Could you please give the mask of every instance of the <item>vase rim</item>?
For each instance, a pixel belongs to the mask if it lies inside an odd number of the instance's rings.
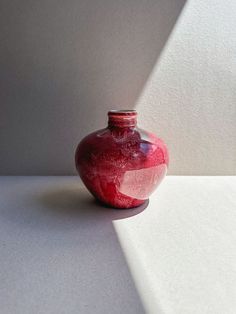
[[[108,111],[108,115],[137,115],[137,111],[133,109],[125,109],[123,110],[110,110]]]

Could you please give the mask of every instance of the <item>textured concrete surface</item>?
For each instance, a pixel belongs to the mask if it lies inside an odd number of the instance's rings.
[[[94,202],[77,177],[0,177],[0,306],[2,314],[61,313],[102,314],[106,313],[195,314],[235,314],[236,310],[236,177],[176,177],[168,176],[150,199],[149,206],[132,210],[114,210],[102,207]]]

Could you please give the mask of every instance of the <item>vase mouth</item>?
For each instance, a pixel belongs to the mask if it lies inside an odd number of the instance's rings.
[[[112,127],[135,127],[137,123],[137,112],[136,110],[132,110],[127,109],[123,110],[112,110],[108,111],[108,125]]]

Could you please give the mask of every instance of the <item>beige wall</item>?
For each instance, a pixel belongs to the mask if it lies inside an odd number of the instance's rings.
[[[236,174],[236,94],[235,90],[236,62],[236,2],[232,0],[187,0],[145,0],[57,1],[14,1],[1,1],[0,20],[1,45],[0,50],[0,174],[75,174],[73,155],[76,144],[85,134],[102,127],[106,124],[106,112],[110,109],[136,108],[139,113],[139,126],[155,132],[167,142],[171,155],[170,174]]]
[[[190,174],[215,175],[236,174],[236,0],[189,0],[186,5],[159,59],[150,76],[136,107],[140,113],[142,125],[146,128],[151,128],[158,134],[165,139],[169,146],[171,158],[169,174]]]

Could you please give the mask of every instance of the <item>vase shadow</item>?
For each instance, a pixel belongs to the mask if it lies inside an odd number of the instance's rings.
[[[108,206],[93,198],[89,193],[84,187],[79,188],[78,187],[70,187],[58,189],[53,189],[46,192],[40,196],[39,201],[43,203],[47,209],[47,210],[52,212],[53,214],[58,215],[73,217],[73,219],[79,218],[80,219],[96,219],[96,221],[110,221],[128,218],[139,214],[145,210],[149,204],[149,200],[140,206],[134,208],[128,209],[122,209],[112,208]]]

